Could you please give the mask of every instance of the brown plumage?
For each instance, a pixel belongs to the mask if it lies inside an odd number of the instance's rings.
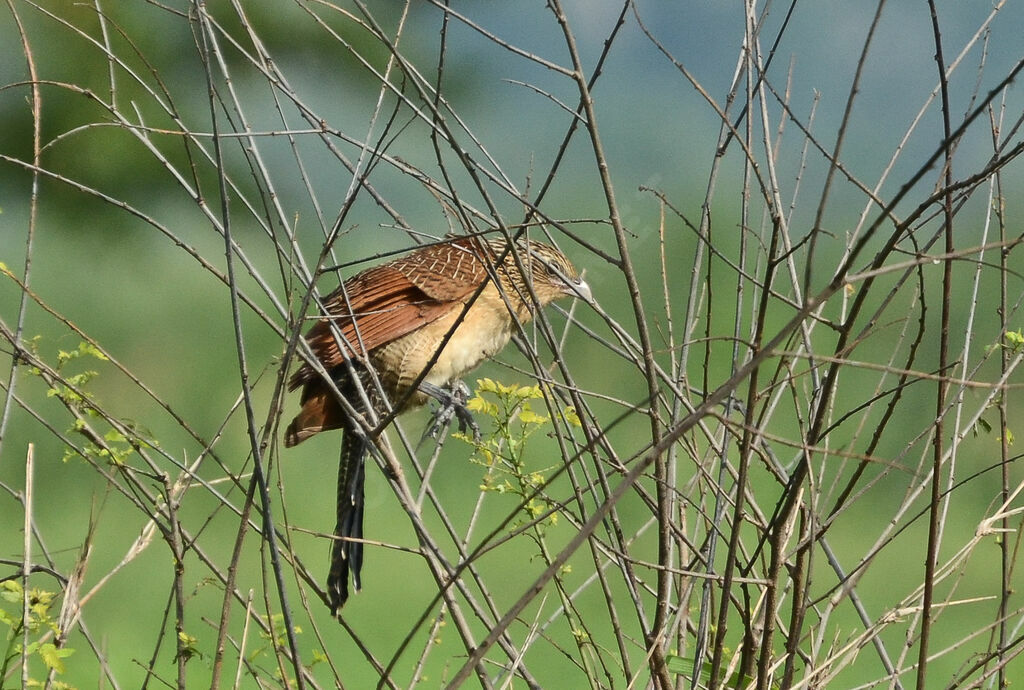
[[[485,358],[495,355],[509,341],[517,322],[526,323],[536,309],[567,295],[590,298],[590,290],[563,253],[545,244],[520,239],[511,250],[508,241],[463,238],[415,250],[407,256],[367,270],[347,280],[323,301],[329,317],[319,320],[306,335],[307,342],[345,400],[360,414],[367,412],[364,395],[378,418],[395,406],[399,412],[423,404],[430,395],[450,407],[459,405],[454,395],[444,392]],[[302,387],[301,410],[285,431],[285,446],[293,446],[322,431],[344,429],[339,467],[337,519],[327,591],[333,613],[348,599],[348,570],[352,571],[354,589],[359,590],[362,544],[346,538],[362,539],[364,459],[369,443],[356,421],[350,418],[327,382],[306,362],[290,378],[290,389]],[[518,270],[513,250],[526,270],[526,277]],[[412,386],[430,364],[418,388]],[[531,287],[537,303],[529,296]]]

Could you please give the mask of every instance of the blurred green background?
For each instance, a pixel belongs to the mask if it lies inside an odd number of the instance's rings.
[[[211,132],[208,88],[188,3],[14,2],[0,16],[0,262],[23,278],[32,196],[32,124],[26,55],[15,19],[21,22],[42,82],[42,167],[32,241],[30,287],[38,299],[98,342],[205,440],[216,437],[215,454],[231,472],[251,469],[228,290],[189,253],[225,271],[224,241],[184,187],[196,184],[219,218],[217,179],[211,165],[183,146],[177,131]],[[652,44],[630,11],[594,90],[600,131],[652,324],[665,327],[659,264],[659,203],[646,188],[661,190],[692,222],[698,221],[721,124],[717,113]],[[137,510],[86,462],[66,456],[60,438],[72,421],[38,378],[20,374],[0,452],[0,558],[20,560],[25,452],[35,443],[35,525],[47,555],[68,569],[94,524],[86,589],[121,560],[144,524]],[[536,190],[565,134],[571,116],[552,99],[575,106],[575,86],[563,76],[502,49],[460,21],[448,25],[444,96],[516,186]],[[933,104],[908,142],[900,139],[938,81],[926,3],[889,3],[883,11],[850,118],[842,159],[847,172],[873,186],[898,145],[904,147],[879,196],[890,198],[942,141],[940,111]],[[377,102],[379,82],[352,53],[381,69],[389,56],[383,47],[328,4],[241,3],[276,68],[307,107],[331,127],[361,140]],[[827,147],[834,143],[874,8],[836,0],[796,7],[769,72],[775,87],[788,86],[791,106]],[[242,269],[241,286],[277,328],[244,309],[243,324],[257,419],[266,419],[283,350],[284,309],[298,307],[302,287],[282,267],[268,235],[240,200],[261,198],[237,145],[228,145],[225,169],[239,188],[232,196],[233,236],[277,303]],[[86,625],[124,687],[140,686],[170,594],[170,554],[158,537],[102,589],[86,610]],[[260,153],[306,262],[314,262],[352,177],[286,102],[287,119],[301,134],[259,138]],[[734,77],[743,36],[743,5],[717,2],[638,2],[642,21],[720,105]],[[370,648],[393,651],[435,589],[416,555],[371,548],[364,575],[366,591],[350,600],[344,616]],[[325,437],[270,459],[279,519],[291,526],[325,533],[333,511],[337,438]],[[69,362],[67,371],[98,371],[87,387],[98,402],[183,462],[193,462],[202,448],[155,400],[106,361]],[[609,254],[617,252],[591,151],[582,137],[572,141],[542,209]],[[878,453],[904,468],[868,490],[832,527],[831,539],[852,554],[864,554],[904,498],[924,443],[892,437]],[[960,117],[1020,59],[1024,5],[1008,2],[964,63],[950,84],[954,115]],[[510,43],[557,64],[568,65],[562,34],[544,3],[468,3],[454,7]],[[859,587],[873,616],[880,616],[921,579],[925,525],[919,520],[900,536]],[[409,246],[408,236],[364,193],[348,213],[335,258],[347,276],[365,265],[352,262]],[[640,404],[646,393],[644,379],[596,343],[570,334],[565,351],[582,389]],[[820,154],[801,157],[803,138],[790,121],[776,163],[788,192],[799,174],[805,190],[789,221],[797,237],[811,230],[827,165]],[[438,237],[449,229],[434,197],[413,177],[379,164],[369,179],[411,226]],[[222,592],[191,553],[185,565],[192,611],[206,612],[187,621],[202,656],[189,663],[190,684],[204,685]],[[452,440],[430,480],[457,524],[466,523],[476,502],[483,470],[466,461],[466,447]],[[228,562],[238,518],[205,491],[193,490],[181,505],[182,514],[217,564]],[[266,78],[225,39],[221,45],[251,128],[265,132],[283,129]],[[826,283],[867,200],[845,179],[833,190],[814,285]],[[736,154],[723,163],[713,215],[716,250],[732,257],[739,246],[743,161]],[[368,537],[414,547],[414,535],[379,471],[370,469],[367,488]],[[429,3],[413,3],[399,46],[431,81],[437,62],[441,12]],[[376,677],[348,635],[328,622],[303,633],[304,649],[328,649],[350,687],[367,687]],[[572,2],[566,6],[587,69],[592,69],[621,8],[611,3]],[[634,323],[622,279],[601,258],[568,245],[605,311],[627,327]],[[515,539],[481,560],[482,570],[508,577],[508,606],[537,575],[533,544]],[[967,541],[998,493],[997,471],[958,494],[947,538],[952,545]],[[47,362],[83,339],[36,304],[28,304],[23,333]],[[948,63],[984,22],[992,3],[938,2]],[[424,169],[435,169],[429,130],[404,108],[389,138],[388,154]],[[666,234],[671,296],[680,313],[687,295],[696,239],[677,219]],[[992,621],[994,607],[990,601],[962,604],[944,613],[933,644],[937,651]],[[151,129],[151,151],[95,101],[111,98],[105,40],[152,92],[115,66],[118,107]],[[966,567],[956,599],[994,595],[998,553],[995,548]],[[437,686],[462,663],[455,631],[443,629],[423,683]],[[958,177],[981,167],[992,153],[985,125],[969,130],[957,147]],[[977,349],[997,341],[996,274],[983,280]],[[83,688],[94,686],[101,670],[80,638],[64,679]],[[295,531],[293,548],[318,578],[326,568],[327,540]],[[906,429],[924,429],[933,415],[933,394],[923,384],[902,407]],[[958,218],[958,246],[979,245],[986,206],[979,196]],[[268,567],[250,533],[238,587],[261,591]],[[479,374],[525,384],[525,359],[511,348]],[[1008,218],[1019,218],[1023,177],[1020,164],[1008,166],[1002,179]],[[0,316],[8,330],[17,324],[22,289],[6,277],[0,288]],[[898,329],[878,329],[856,358],[885,363]],[[228,2],[208,5],[224,32],[249,50],[250,42]],[[730,335],[735,286],[726,280],[719,291],[714,336]],[[971,644],[936,661],[932,677],[938,688],[970,659]],[[633,451],[649,431],[639,415],[611,431],[614,441]],[[837,407],[851,410],[873,392],[874,381],[850,378]],[[866,651],[839,688],[880,677],[876,661]],[[724,340],[713,349],[712,386],[727,378],[733,354]],[[980,469],[992,463],[997,441],[986,435],[966,442]],[[403,7],[375,2],[372,15],[393,36]],[[497,211],[514,223],[523,207],[508,194],[495,193]],[[554,653],[536,666],[555,680],[572,665]],[[774,37],[788,19],[782,6],[769,12],[762,35]],[[602,336],[611,338],[601,319],[579,306],[575,316]],[[492,524],[515,505],[489,502],[480,525]],[[484,205],[462,171],[452,182],[479,209]],[[1014,86],[1004,106],[1011,122],[1021,114],[1021,88]],[[402,420],[405,431],[416,439],[428,418],[422,411]],[[934,171],[896,213],[918,204],[938,177]],[[165,641],[158,670],[173,679],[173,640]],[[225,470],[205,460],[198,473],[208,481],[222,481]],[[581,583],[594,564],[582,553],[571,561]],[[776,418],[775,433],[795,439],[797,423]],[[622,405],[596,400],[594,410],[611,420]],[[657,553],[652,531],[641,537],[637,552]],[[550,533],[555,547],[573,536],[565,524]],[[558,457],[549,440],[537,439],[539,458]],[[351,143],[328,137],[350,159],[360,154]],[[229,104],[218,126],[240,121]],[[221,483],[234,506],[243,502],[238,490]],[[936,342],[927,341],[923,358],[934,363]],[[604,606],[595,590],[580,607]],[[966,285],[974,268],[966,265],[956,275]],[[318,283],[324,292],[337,284],[329,274]],[[763,471],[757,485],[779,491]],[[399,685],[409,684],[409,668],[400,665]],[[780,448],[780,462],[789,463],[795,450]],[[961,314],[954,314],[954,332],[965,332]],[[124,203],[110,204],[77,184]],[[185,186],[172,178],[170,167],[185,174]],[[104,40],[97,11],[109,17]],[[252,663],[273,666],[266,654]],[[835,584],[823,574],[822,591]]]

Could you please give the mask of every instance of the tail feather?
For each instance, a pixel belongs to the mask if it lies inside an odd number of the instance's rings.
[[[286,447],[292,447],[321,431],[343,428],[345,416],[333,393],[318,381],[309,383],[303,393],[302,407],[286,429],[284,439]]]
[[[343,430],[338,471],[336,521],[330,555],[330,567],[327,579],[327,598],[333,616],[344,605],[349,595],[349,576],[355,592],[361,588],[361,569],[363,561],[363,536],[365,459],[371,444],[356,423],[350,420],[339,403],[334,392],[317,379],[305,382],[301,401],[302,407],[285,431],[284,440],[286,447],[291,447],[320,432],[336,429]],[[364,381],[354,382],[349,377],[347,369],[343,372],[339,369],[331,372],[344,397],[352,402],[359,409],[363,407],[354,391],[356,385],[363,386],[371,396],[371,404],[376,409],[376,399]],[[357,376],[364,371],[357,369]]]
[[[365,459],[368,449],[368,441],[363,435],[353,429],[346,429],[342,440],[341,455],[339,461],[337,492],[337,520],[331,552],[330,568],[327,583],[327,591],[332,614],[336,615],[348,598],[348,579],[351,572],[353,589],[357,592],[361,587],[360,573],[363,560],[363,544],[359,541],[348,541],[349,537],[358,540],[363,538],[364,483],[365,479]]]

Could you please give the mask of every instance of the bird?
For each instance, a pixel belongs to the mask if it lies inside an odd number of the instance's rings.
[[[337,512],[327,585],[328,604],[334,617],[347,600],[349,573],[355,592],[361,589],[364,464],[372,441],[338,398],[340,393],[350,411],[379,418],[417,408],[433,397],[442,404],[435,418],[435,427],[457,413],[461,428],[472,419],[464,405],[468,391],[460,378],[506,346],[518,324],[527,323],[539,309],[560,298],[571,297],[592,301],[591,289],[564,254],[553,246],[533,240],[465,236],[422,247],[400,258],[369,268],[346,280],[322,301],[324,312],[304,337],[323,370],[305,360],[289,379],[289,390],[301,389],[300,410],[284,432],[285,447],[292,447],[319,433],[342,429],[337,488]]]

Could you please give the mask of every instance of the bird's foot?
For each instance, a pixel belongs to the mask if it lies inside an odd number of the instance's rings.
[[[461,380],[452,381],[449,390],[426,382],[421,382],[419,386],[420,391],[438,401],[439,405],[430,424],[424,434],[424,439],[428,436],[436,438],[441,429],[449,425],[453,417],[457,418],[459,431],[465,433],[471,430],[474,442],[480,442],[480,429],[466,405],[471,395],[469,387]]]

